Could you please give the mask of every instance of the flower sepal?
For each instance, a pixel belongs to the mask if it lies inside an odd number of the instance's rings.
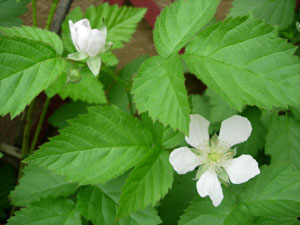
[[[217,171],[217,175],[221,183],[225,185],[225,186],[229,186],[230,184],[229,176],[228,175],[225,169],[223,167],[221,171]]]

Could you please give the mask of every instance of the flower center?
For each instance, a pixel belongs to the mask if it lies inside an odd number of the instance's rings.
[[[220,163],[222,157],[220,153],[218,152],[209,152],[207,156],[208,160],[210,164],[216,164]]]

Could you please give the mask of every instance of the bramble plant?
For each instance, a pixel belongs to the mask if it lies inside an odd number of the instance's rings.
[[[299,30],[299,15],[295,0],[233,0],[233,6],[225,20],[216,22],[214,15],[221,0],[177,0],[165,8],[157,18],[153,34],[157,56],[142,56],[120,70],[116,69],[119,61],[113,52],[130,40],[147,9],[105,4],[90,7],[84,12],[78,7],[69,12],[61,27],[61,35],[49,31],[58,0],[53,1],[45,29],[36,28],[36,1],[32,0],[33,26],[20,26],[19,17],[29,0],[7,0],[0,3],[0,116],[10,115],[11,119],[23,113],[25,119],[18,184],[14,187],[4,168],[0,167],[1,183],[0,219],[8,219],[7,225],[78,225],[82,224],[107,225],[156,225],[161,224],[200,225],[296,225],[300,223],[300,64],[298,44],[300,40]],[[37,148],[37,143],[50,101],[56,95],[69,102],[64,104],[49,117],[49,123],[59,129],[59,133]],[[196,76],[205,86],[205,91],[202,95],[189,94],[184,82],[186,76]],[[32,127],[33,112],[37,96],[43,92],[47,95],[36,129]],[[2,10],[1,3],[7,8],[14,7],[14,11]],[[29,133],[34,130],[32,139]]]

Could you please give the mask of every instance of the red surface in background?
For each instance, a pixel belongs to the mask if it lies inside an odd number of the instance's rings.
[[[153,0],[129,0],[133,6],[147,8],[147,11],[145,15],[145,19],[152,28],[154,28],[154,23],[155,25],[156,18],[159,14],[160,13],[160,9]],[[109,4],[117,4],[120,6],[124,4],[125,0],[104,0],[105,2],[109,2]]]
[[[297,0],[296,7],[297,10],[300,5],[300,0]]]
[[[145,19],[149,24],[152,28],[154,28],[155,20],[156,22],[156,17],[160,14],[160,10],[159,8],[153,0],[130,0],[133,6],[138,7],[143,7],[148,9],[145,15]]]

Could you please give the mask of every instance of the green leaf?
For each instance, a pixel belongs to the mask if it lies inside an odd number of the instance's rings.
[[[25,206],[33,202],[38,201],[43,198],[52,197],[67,196],[71,194],[77,189],[77,185],[73,183],[69,183],[65,181],[65,178],[55,174],[49,170],[31,165],[28,165],[24,170],[24,174],[20,180],[19,179],[19,184],[11,194],[12,203],[16,206]]]
[[[199,114],[203,116],[204,117],[209,120],[210,112],[209,98],[207,96],[201,95],[191,95],[190,98],[192,109],[192,113],[195,114]]]
[[[55,82],[52,83],[50,87],[46,91],[47,97],[53,97],[56,93],[63,99],[70,98],[75,101],[80,100],[91,104],[95,103],[99,104],[100,103],[106,103],[106,97],[101,82],[90,72],[88,68],[80,69],[80,80],[76,83],[67,83],[68,77],[68,73],[71,69],[70,63],[67,66],[68,70],[60,75]]]
[[[202,32],[197,39],[186,48],[186,52],[183,58],[193,73],[220,96],[224,98],[230,105],[237,109],[241,110],[244,105],[255,105],[263,108],[270,109],[275,106],[287,108],[290,105],[294,105],[300,103],[300,89],[298,88],[300,84],[300,60],[294,55],[295,47],[284,40],[277,37],[277,31],[271,26],[263,23],[249,16],[227,20],[209,27]]]
[[[31,1],[29,0],[24,0],[20,2],[16,2],[16,0],[1,0],[0,3],[0,26],[18,26],[22,24],[22,22],[20,18],[18,18],[18,17],[23,15],[27,10],[26,5]]]
[[[0,157],[1,159],[3,155],[0,151]]]
[[[121,218],[126,216],[131,213],[135,212],[139,209],[143,209],[150,205],[154,206],[156,202],[157,202],[166,195],[172,184],[173,180],[173,169],[169,162],[169,153],[158,149],[152,152],[133,169],[123,188],[120,200],[120,205],[118,211],[118,217]]]
[[[63,199],[57,198],[59,199],[51,199],[45,200],[38,202],[33,203],[27,207],[22,209],[16,213],[14,217],[11,217],[8,221],[7,225],[66,225],[81,225],[81,221],[80,216],[75,207],[74,202],[68,199]]]
[[[134,95],[134,99],[136,106],[140,113],[148,111],[149,115],[154,121],[158,120],[166,126],[170,125],[172,128],[177,129],[187,134],[189,126],[189,117],[190,109],[187,94],[184,83],[184,78],[182,70],[182,66],[178,56],[175,55],[167,59],[160,56],[156,56],[148,59],[141,67],[133,82],[132,92]]]
[[[68,21],[71,20],[75,22],[81,19],[86,18],[89,20],[92,28],[100,29],[103,25],[103,18],[108,32],[107,41],[111,41],[114,43],[113,48],[123,47],[123,42],[129,42],[132,36],[136,29],[137,24],[141,21],[147,9],[130,7],[125,6],[119,7],[115,5],[110,6],[107,2],[96,7],[91,5],[86,11],[86,13],[83,13],[80,8],[76,8],[68,14],[68,15],[62,26],[62,36],[64,44],[68,52],[74,52],[76,51],[71,39]]]
[[[229,225],[252,224],[263,225],[278,224],[286,225],[297,224],[299,223],[297,219],[300,213],[300,196],[299,192],[300,184],[300,179],[299,172],[294,172],[290,167],[284,164],[261,168],[261,174],[256,177],[245,184],[238,186],[231,185],[230,188],[223,188],[224,198],[220,206],[214,207],[208,198],[203,199],[197,196],[181,218],[179,225],[192,225],[196,224],[207,225]]]
[[[247,108],[243,113],[242,115],[246,117],[250,120],[252,126],[252,130],[251,135],[247,141],[237,146],[237,153],[238,155],[245,154],[249,154],[253,156],[256,156],[258,151],[263,149],[265,142],[266,133],[267,131],[262,123],[260,119],[261,115],[261,111],[257,108]]]
[[[230,193],[227,189],[223,189],[223,193],[225,196],[220,206],[216,207],[213,206],[210,199],[206,198],[204,199],[199,196],[195,197],[188,208],[187,208],[185,213],[181,218],[178,224],[181,225],[199,225],[197,224],[206,225],[224,225],[226,224],[225,220],[230,214],[233,210],[236,205],[236,196]],[[246,223],[240,223],[244,225],[249,225]],[[244,218],[249,215],[245,214]],[[235,223],[229,224],[234,225]],[[241,221],[244,222],[246,221]]]
[[[58,58],[56,52],[47,45],[36,41],[13,37],[0,36],[0,87],[1,85],[0,94],[0,115],[4,115],[10,113],[12,118],[14,117],[23,111],[27,104],[29,104],[39,93],[47,88],[56,78],[60,74],[61,74],[65,66],[63,58]]]
[[[300,121],[300,105],[297,106],[291,107],[290,106],[290,110],[294,117],[299,121]]]
[[[209,100],[209,102],[210,108],[209,106],[210,111],[209,116],[209,120],[211,123],[215,123],[220,122],[227,118],[232,116],[233,115],[237,114],[237,111],[230,106],[221,98],[217,95],[216,96],[215,92],[210,89],[207,89],[205,93],[205,96],[207,96]]]
[[[300,194],[298,190],[300,189],[300,176],[299,172],[294,172],[290,166],[286,164],[280,164],[269,167],[270,168],[265,167],[261,169],[261,175],[257,176],[256,178],[245,184],[245,189],[243,191],[241,196],[247,207],[249,212],[250,212],[256,216],[267,217],[272,217],[278,220],[282,219],[286,219],[292,222],[298,223],[297,218],[300,213]]]
[[[266,22],[274,25],[278,25],[282,29],[286,28],[293,23],[295,14],[296,0],[250,0],[252,1],[244,0],[233,0],[233,5],[228,16],[233,16],[233,17],[246,15],[252,12],[256,18],[265,20]]]
[[[63,47],[62,42],[59,37],[58,35],[53,32],[34,27],[27,26],[23,26],[21,27],[14,27],[10,28],[4,27],[0,27],[0,33],[14,37],[17,37],[24,38],[36,41],[43,42],[44,44],[48,44],[51,47],[56,51],[58,55],[62,55],[63,51]]]
[[[77,196],[77,203],[78,208],[83,216],[87,219],[93,222],[94,225],[147,225],[155,225],[160,224],[161,221],[156,212],[155,209],[149,207],[145,210],[130,214],[128,217],[118,220],[116,220],[117,209],[118,205],[118,201],[120,197],[121,191],[121,187],[124,183],[125,175],[114,180],[108,182],[102,185],[89,186],[81,188],[79,193]]]
[[[198,194],[196,190],[196,186],[194,178],[196,177],[196,171],[182,175],[178,175],[177,173],[174,173],[174,180],[172,188],[160,203],[158,207],[158,211],[160,216],[163,221],[163,224],[177,224],[180,217],[184,212],[185,209],[189,206],[189,202],[196,196],[199,198]]]
[[[41,146],[40,150],[31,155],[26,161],[52,170],[59,174],[66,176],[68,180],[85,184],[103,183],[118,176],[126,171],[136,165],[138,161],[144,157],[152,148],[153,141],[150,132],[144,129],[140,121],[115,107],[105,106],[90,107],[88,113],[70,121],[70,126],[60,131],[60,135],[53,138],[47,143]]]
[[[156,20],[154,32],[154,40],[155,46],[158,52],[162,56],[168,56],[174,53],[176,53],[190,41],[191,41],[194,36],[198,34],[201,29],[211,20],[215,13],[220,0],[179,0],[164,9]]]
[[[265,149],[266,153],[271,155],[271,163],[280,163],[286,161],[292,165],[294,169],[300,170],[300,123],[293,118],[283,117],[279,117],[270,125],[266,140],[266,145]]]
[[[75,118],[82,114],[84,114],[88,112],[87,107],[90,106],[86,103],[82,102],[77,101],[79,102],[72,102],[64,104],[59,108],[49,117],[48,121],[51,125],[60,129],[67,127],[69,125],[67,121],[68,120]]]

